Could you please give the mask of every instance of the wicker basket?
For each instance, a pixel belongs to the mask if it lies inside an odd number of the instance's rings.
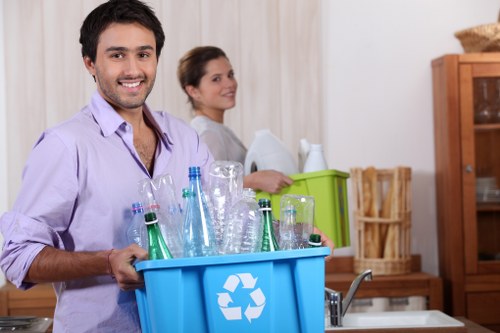
[[[399,167],[392,169],[376,169],[372,167],[364,170],[360,168],[351,168],[351,176],[353,184],[355,227],[357,241],[353,272],[360,273],[367,269],[371,269],[374,275],[393,275],[406,274],[411,271],[411,167]]]
[[[498,23],[486,24],[455,32],[455,37],[460,41],[463,48],[466,53],[483,52],[500,52],[500,15],[499,13]]]

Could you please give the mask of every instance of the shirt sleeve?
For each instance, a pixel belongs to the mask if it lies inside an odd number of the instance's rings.
[[[220,133],[214,131],[206,130],[200,136],[201,140],[208,146],[210,152],[215,160],[227,160],[227,154],[225,145]]]
[[[71,215],[78,191],[76,159],[69,152],[68,148],[57,135],[45,133],[39,140],[33,149],[29,157],[23,173],[23,182],[18,196],[12,210],[4,214],[0,220],[0,230],[4,238],[3,250],[0,256],[0,265],[7,278],[19,288],[26,289],[30,288],[33,284],[25,283],[23,281],[36,255],[46,246],[50,246],[60,249],[65,249],[60,234],[64,232],[71,220]]]

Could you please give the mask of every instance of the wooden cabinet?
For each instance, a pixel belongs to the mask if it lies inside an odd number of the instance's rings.
[[[51,284],[40,284],[26,291],[20,290],[10,283],[8,281],[7,284],[0,288],[0,316],[33,316],[53,318],[56,302],[56,297]]]
[[[442,279],[436,276],[421,272],[421,258],[417,255],[413,255],[411,263],[411,272],[407,274],[382,276],[375,275],[372,281],[363,281],[360,286],[355,296],[356,299],[377,297],[400,298],[414,296],[422,296],[426,298],[427,302],[427,309],[432,310],[443,310],[443,288]],[[336,291],[341,291],[345,297],[351,285],[357,275],[353,271],[353,256],[335,257],[325,265],[325,286]]]
[[[434,105],[434,123],[439,252],[440,274],[444,280],[445,304],[445,311],[454,316],[462,316],[496,331],[500,331],[500,131],[500,53],[483,53],[477,54],[446,55],[432,61]]]

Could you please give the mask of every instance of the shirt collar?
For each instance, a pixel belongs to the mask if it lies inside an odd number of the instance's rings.
[[[91,111],[93,116],[100,127],[104,136],[107,137],[111,135],[117,131],[120,127],[126,124],[125,120],[121,117],[105,99],[96,90],[92,96],[91,103]]]
[[[114,109],[100,94],[97,90],[92,94],[91,105],[91,111],[93,116],[100,127],[104,136],[107,137],[118,131],[121,127],[126,125],[127,123]],[[143,109],[146,114],[146,117],[152,122],[158,133],[160,133],[168,149],[170,149],[169,146],[173,144],[165,128],[158,125],[157,117],[161,117],[165,115],[157,115],[151,111],[145,103]]]

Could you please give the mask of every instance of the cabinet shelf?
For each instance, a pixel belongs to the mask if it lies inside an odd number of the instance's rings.
[[[495,123],[493,124],[475,124],[474,127],[475,131],[489,131],[500,130],[500,123]]]
[[[500,212],[500,203],[478,203],[477,206],[477,211],[480,212]]]

